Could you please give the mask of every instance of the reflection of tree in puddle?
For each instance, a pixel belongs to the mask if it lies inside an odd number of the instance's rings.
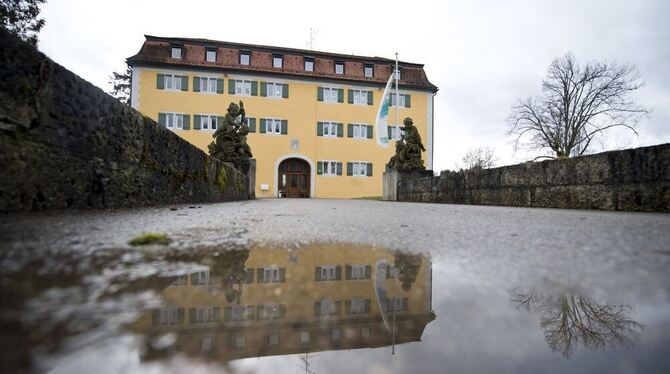
[[[511,290],[511,299],[517,306],[540,316],[540,325],[544,332],[545,339],[550,349],[555,352],[559,352],[569,358],[580,345],[590,349],[601,348],[607,346],[614,348],[632,346],[639,337],[643,326],[628,316],[633,309],[629,306],[609,303],[599,304],[585,297],[572,294],[563,294],[556,297],[549,297],[531,292],[523,292],[519,290]]]

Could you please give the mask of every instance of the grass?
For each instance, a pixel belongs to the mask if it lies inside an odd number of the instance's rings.
[[[131,245],[135,246],[155,244],[165,245],[170,244],[171,240],[166,234],[156,233],[144,233],[134,238],[127,243]]]
[[[373,200],[382,200],[383,197],[381,196],[371,196],[367,197],[363,197],[357,198],[355,199]]]

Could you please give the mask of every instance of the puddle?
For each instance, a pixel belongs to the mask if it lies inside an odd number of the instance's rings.
[[[423,254],[353,246],[328,244],[286,249],[256,247],[175,249],[171,248],[116,249],[92,252],[43,253],[35,259],[20,253],[4,253],[1,258],[0,317],[2,324],[0,340],[3,370],[66,373],[89,372],[170,372],[295,373],[360,372],[380,373],[435,372],[664,372],[668,366],[670,316],[667,299],[648,297],[623,301],[617,295],[591,296],[587,290],[566,289],[555,285],[536,285],[531,288],[498,282],[494,274],[476,276],[467,274],[446,259],[431,258]]]

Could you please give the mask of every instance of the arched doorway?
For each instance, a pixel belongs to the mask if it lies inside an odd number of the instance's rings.
[[[302,159],[296,158],[289,158],[282,161],[278,167],[278,189],[280,197],[306,198],[310,198],[310,189],[311,169],[309,163]]]

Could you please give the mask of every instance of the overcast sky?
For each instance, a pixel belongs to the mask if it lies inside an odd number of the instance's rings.
[[[429,80],[439,87],[435,111],[435,170],[454,169],[468,149],[488,146],[495,149],[500,165],[526,161],[532,154],[514,151],[507,130],[506,116],[517,99],[539,93],[541,81],[552,59],[571,50],[581,61],[600,60],[635,64],[647,85],[637,94],[638,101],[652,110],[651,116],[640,124],[638,137],[629,132],[617,131],[607,134],[594,150],[641,146],[670,142],[670,2],[665,0],[630,1],[592,0],[494,0],[378,1],[372,2],[342,0],[325,2],[313,1],[169,1],[127,0],[105,1],[77,0],[49,0],[41,9],[47,23],[40,34],[39,48],[54,60],[101,88],[109,90],[108,77],[113,70],[125,70],[125,59],[138,51],[145,35],[192,37],[299,48],[307,48],[311,27],[316,30],[313,46],[316,50],[393,58],[397,51],[401,60],[424,64]]]

